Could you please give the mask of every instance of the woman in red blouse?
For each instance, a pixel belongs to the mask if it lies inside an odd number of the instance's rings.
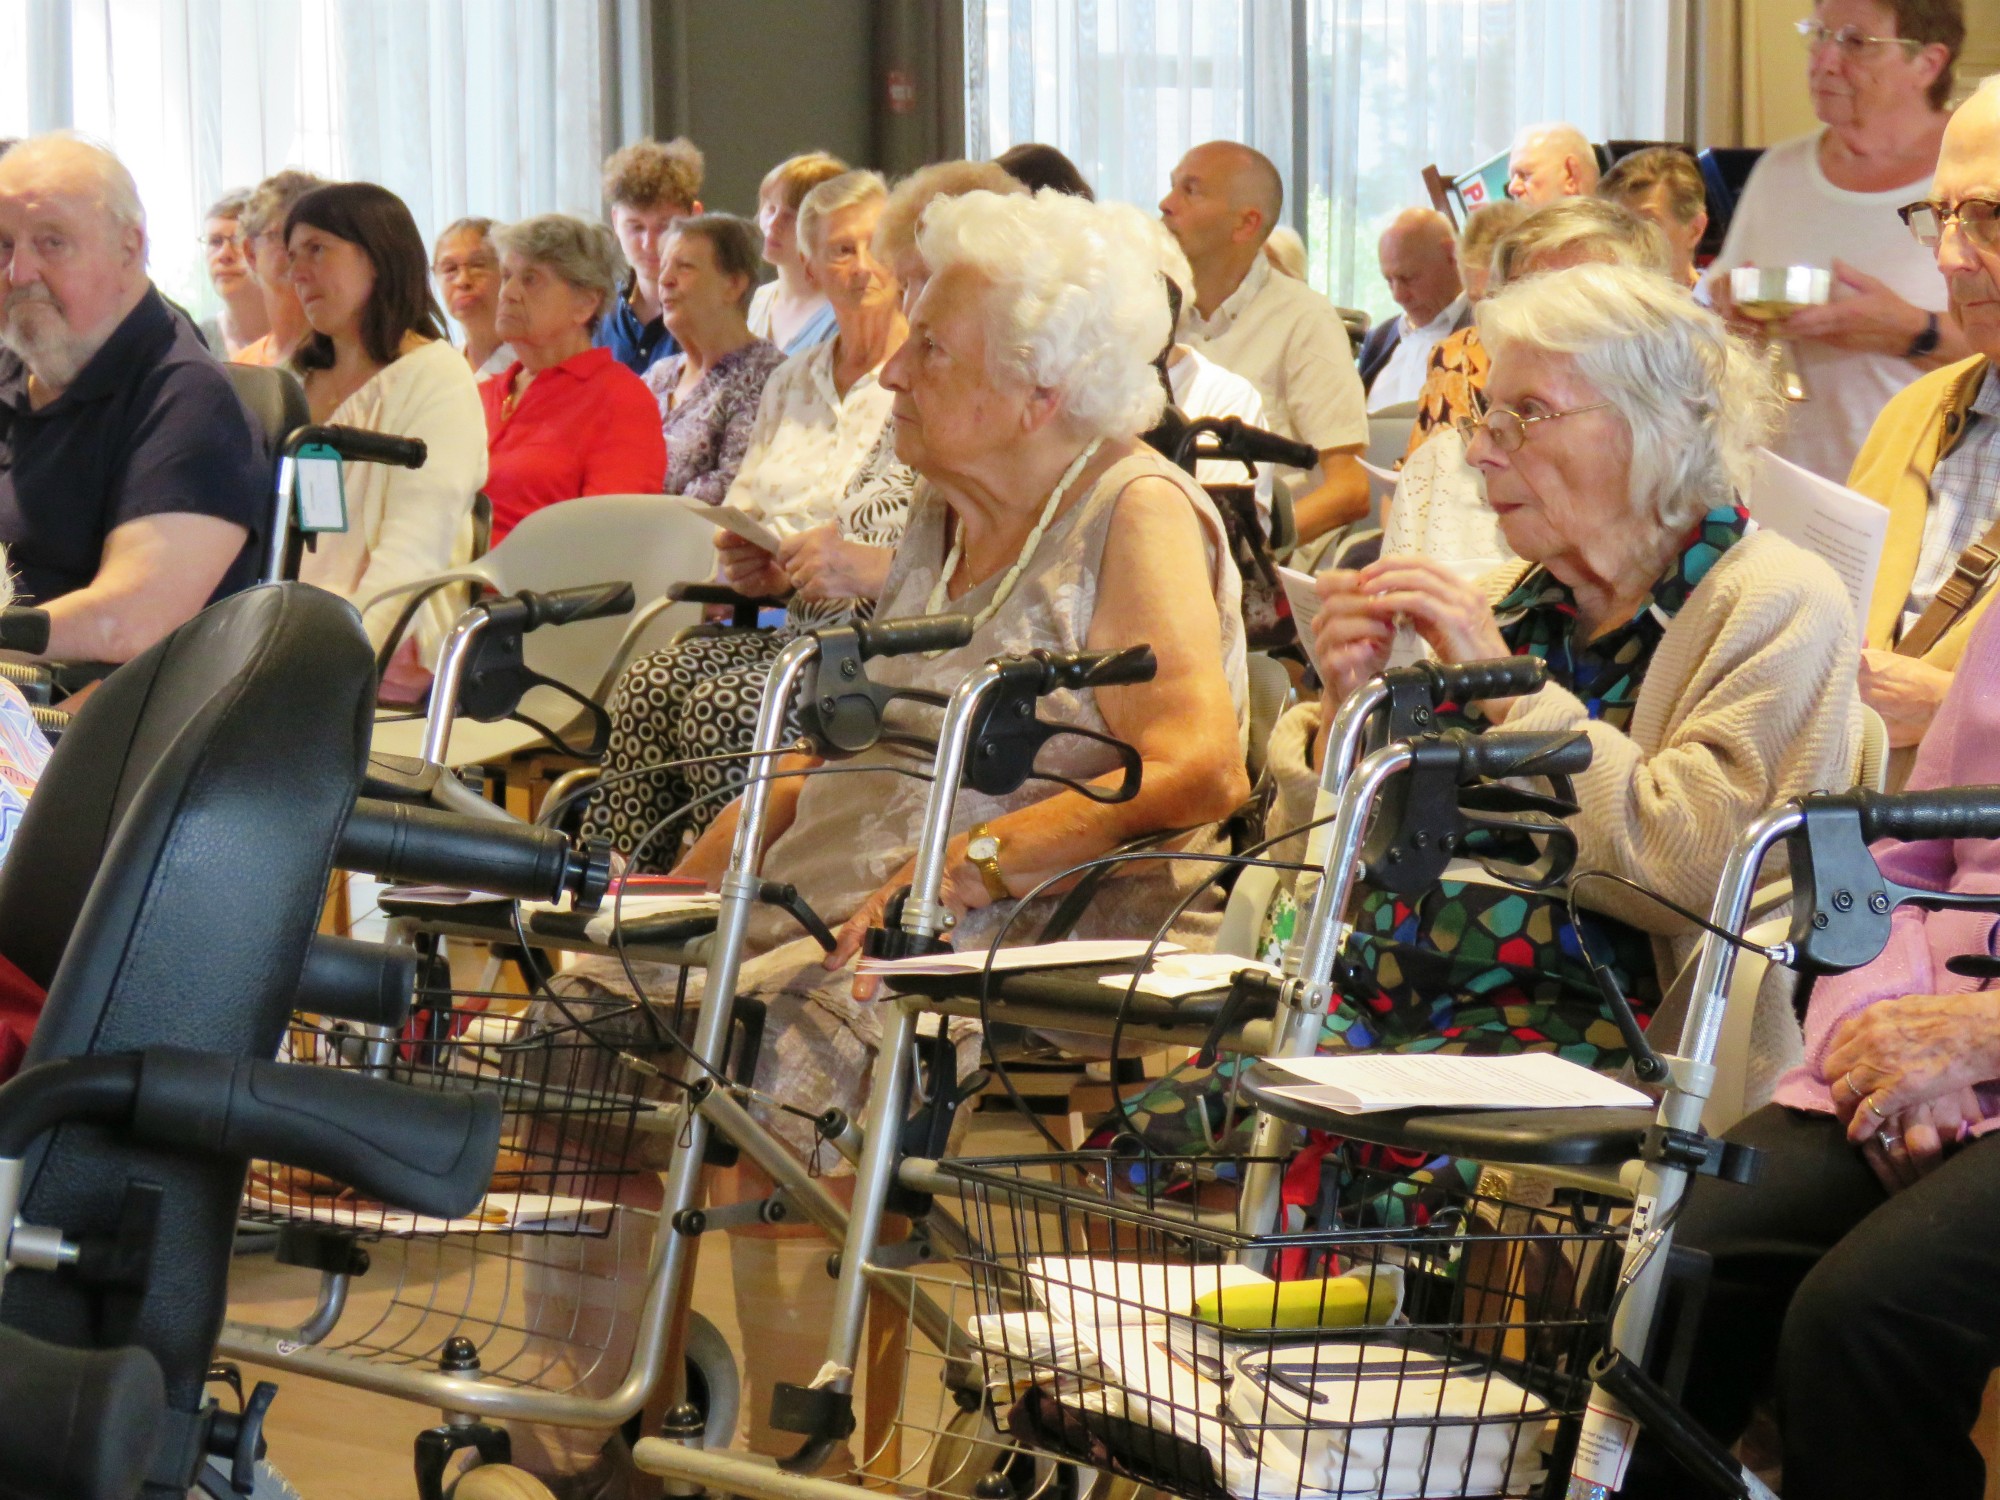
[[[516,363],[480,387],[489,438],[487,492],[493,507],[492,542],[497,543],[528,514],[551,503],[592,494],[661,493],[667,456],[657,406],[644,384],[605,349],[592,347],[592,335],[624,269],[615,240],[605,227],[564,214],[547,214],[493,232],[502,260],[496,331],[515,351]]]

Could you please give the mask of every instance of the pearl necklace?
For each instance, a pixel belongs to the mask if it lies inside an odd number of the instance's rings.
[[[1015,561],[1001,580],[991,599],[972,619],[975,632],[990,620],[1011,594],[1026,563],[1035,552],[1064,495],[1093,458],[1103,443],[1101,438],[1091,441],[1067,467],[1047,499],[1033,528],[1026,538]],[[961,561],[964,529],[961,525],[945,558],[940,575],[929,596],[926,614],[937,615],[945,611],[948,586]]]

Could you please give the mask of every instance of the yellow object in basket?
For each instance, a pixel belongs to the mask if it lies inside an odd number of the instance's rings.
[[[1193,1311],[1196,1318],[1232,1329],[1300,1329],[1352,1327],[1386,1323],[1398,1312],[1402,1278],[1385,1270],[1369,1275],[1345,1275],[1333,1278],[1230,1286],[1197,1298]]]

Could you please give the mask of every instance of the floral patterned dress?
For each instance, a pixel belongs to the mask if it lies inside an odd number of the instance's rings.
[[[1621,1035],[1584,962],[1560,890],[1537,893],[1483,881],[1447,878],[1413,901],[1374,891],[1362,895],[1349,952],[1367,978],[1330,1010],[1322,1028],[1320,1053],[1378,1050],[1496,1055],[1548,1050],[1597,1070],[1617,1071],[1629,1058]],[[1668,624],[1718,558],[1750,529],[1747,511],[1733,505],[1710,511],[1630,621],[1589,641],[1579,637],[1575,599],[1568,587],[1538,566],[1494,607],[1501,633],[1513,651],[1546,660],[1551,679],[1582,699],[1592,717],[1621,730],[1628,728],[1643,679]],[[1233,1081],[1249,1060],[1235,1057],[1208,1069],[1181,1069],[1126,1105],[1133,1129],[1151,1150],[1171,1157],[1246,1150],[1250,1125]],[[1289,1200],[1308,1206],[1322,1193],[1322,1162],[1401,1179],[1377,1205],[1385,1223],[1420,1222],[1431,1204],[1423,1189],[1446,1173],[1469,1188],[1477,1165],[1366,1146],[1329,1154],[1340,1143],[1316,1134],[1288,1176]],[[1609,966],[1643,1025],[1660,1002],[1660,984],[1647,934],[1607,916],[1584,912],[1581,924],[1590,955]],[[1281,952],[1298,921],[1288,893],[1272,915],[1268,947]],[[1443,726],[1479,730],[1484,722],[1460,709],[1442,714]],[[1108,1147],[1114,1131],[1107,1126],[1095,1144]]]

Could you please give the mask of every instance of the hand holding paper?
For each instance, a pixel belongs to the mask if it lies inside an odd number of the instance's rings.
[[[775,555],[782,545],[782,538],[758,517],[747,511],[727,505],[711,505],[694,497],[674,496],[674,502],[692,513],[769,554]]]

